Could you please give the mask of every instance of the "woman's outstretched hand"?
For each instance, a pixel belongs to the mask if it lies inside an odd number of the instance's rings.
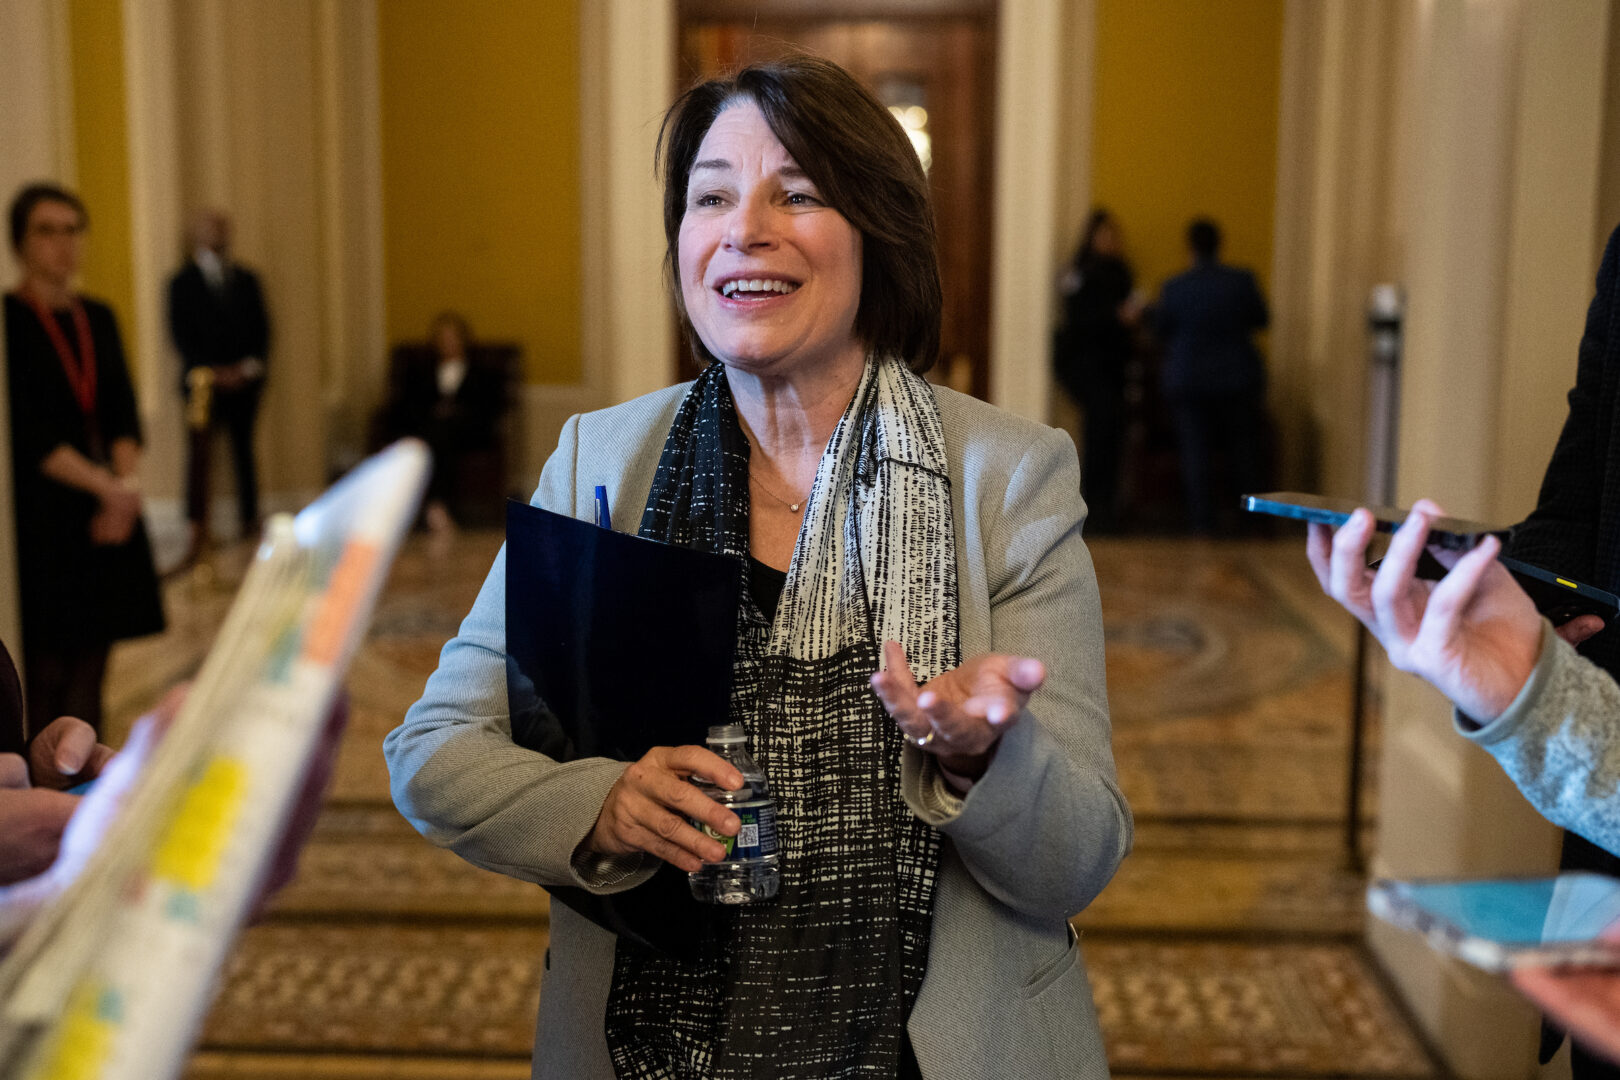
[[[1501,542],[1490,536],[1460,558],[1453,551],[1433,553],[1451,566],[1439,583],[1416,578],[1417,562],[1425,547],[1431,521],[1445,512],[1431,500],[1420,500],[1394,537],[1377,572],[1366,566],[1366,552],[1375,527],[1372,514],[1359,508],[1336,533],[1323,524],[1310,525],[1307,555],[1324,590],[1357,617],[1383,646],[1396,668],[1417,674],[1440,690],[1467,716],[1482,724],[1494,719],[1510,705],[1535,668],[1541,644],[1541,619],[1530,599],[1497,559]]]
[[[697,871],[705,861],[714,862],[725,858],[724,846],[689,824],[694,819],[725,836],[735,836],[741,824],[737,816],[707,796],[688,780],[698,774],[731,791],[741,788],[745,782],[740,772],[706,747],[690,745],[678,747],[655,747],[629,766],[610,789],[598,818],[584,845],[588,850],[607,855],[626,855],[645,851],[689,873]]]
[[[1005,730],[1017,720],[1032,693],[1042,685],[1047,674],[1040,660],[995,653],[981,653],[919,687],[912,676],[904,648],[891,640],[884,645],[885,667],[871,677],[871,684],[888,713],[913,744],[937,757],[946,772],[970,782],[982,776],[989,766],[995,747]]]

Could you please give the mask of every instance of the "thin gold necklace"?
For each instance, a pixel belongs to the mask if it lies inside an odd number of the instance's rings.
[[[807,497],[794,502],[784,499],[773,490],[750,468],[749,473],[750,479],[756,483],[774,499],[796,513],[800,511],[805,502]]]

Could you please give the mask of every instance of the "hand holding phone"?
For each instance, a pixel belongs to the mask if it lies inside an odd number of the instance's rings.
[[[1564,574],[1503,555],[1498,558],[1535,603],[1537,609],[1557,627],[1583,615],[1596,615],[1607,627],[1620,613],[1620,596],[1575,580]],[[1241,497],[1244,508],[1253,512],[1339,527],[1359,507],[1354,501],[1294,492],[1273,492]],[[1464,519],[1437,517],[1430,522],[1430,544],[1438,548],[1460,551],[1470,549],[1487,536],[1503,536],[1510,530]],[[1371,508],[1376,531],[1395,532],[1406,519],[1410,511],[1392,508]],[[1440,580],[1449,568],[1426,549],[1420,553],[1415,575],[1421,580]],[[1590,636],[1597,631],[1589,630],[1581,638]],[[1377,569],[1377,561],[1368,568]]]
[[[1540,654],[1542,621],[1533,603],[1496,559],[1501,543],[1491,535],[1459,557],[1439,583],[1417,580],[1416,567],[1429,539],[1428,524],[1445,513],[1437,504],[1421,499],[1413,508],[1411,521],[1395,535],[1377,572],[1367,568],[1367,549],[1376,528],[1371,514],[1360,508],[1335,533],[1326,524],[1312,523],[1307,543],[1307,555],[1323,590],[1355,616],[1379,642],[1396,668],[1422,676],[1476,722],[1485,723],[1500,715],[1528,681]]]

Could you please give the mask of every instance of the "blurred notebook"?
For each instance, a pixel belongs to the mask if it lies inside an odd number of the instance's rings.
[[[709,726],[727,722],[742,570],[738,559],[639,538],[511,500],[507,512],[506,589],[507,682],[514,742],[561,761],[597,756],[633,762],[654,746],[702,745]],[[549,889],[552,896],[604,927],[670,954],[683,955],[693,946],[708,909],[691,898],[684,873],[664,863],[650,882],[605,898],[572,887]]]
[[[266,535],[184,706],[146,763],[117,818],[76,879],[34,917],[0,965],[0,1077],[86,1080],[161,1080],[179,1075],[209,1004],[220,967],[265,877],[324,726],[398,548],[413,520],[430,470],[426,446],[409,439],[366,461],[294,518],[279,515],[267,524]]]

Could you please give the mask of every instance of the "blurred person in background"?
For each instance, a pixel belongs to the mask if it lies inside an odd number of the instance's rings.
[[[1269,311],[1252,271],[1223,264],[1219,257],[1223,237],[1216,222],[1202,217],[1191,222],[1186,233],[1192,268],[1166,281],[1154,310],[1154,325],[1164,344],[1162,385],[1176,425],[1189,528],[1200,535],[1215,532],[1225,514],[1236,510],[1236,495],[1257,489],[1263,478],[1265,370],[1252,336],[1269,324]],[[1224,459],[1224,474],[1215,469],[1216,459]]]
[[[1108,210],[1099,208],[1091,213],[1074,257],[1060,282],[1064,317],[1054,341],[1054,370],[1060,384],[1075,401],[1083,415],[1083,450],[1081,462],[1081,492],[1087,504],[1087,533],[1112,530],[1117,525],[1120,476],[1125,435],[1127,366],[1134,346],[1133,331],[1142,308],[1133,292],[1134,274],[1123,256],[1123,242],[1118,222]]]
[[[171,279],[168,289],[168,327],[182,363],[182,393],[187,403],[189,438],[187,500],[190,540],[187,562],[194,561],[209,544],[211,452],[215,431],[223,427],[231,445],[241,537],[256,538],[259,528],[258,482],[254,446],[254,427],[266,378],[270,328],[259,279],[252,271],[231,259],[231,220],[217,209],[199,212],[189,232],[191,258]]]
[[[10,242],[22,269],[22,279],[4,302],[26,700],[25,724],[0,730],[0,751],[22,752],[26,739],[62,714],[76,716],[101,731],[103,682],[111,645],[115,641],[162,631],[164,619],[151,548],[142,518],[141,425],[113,310],[74,291],[88,218],[77,195],[53,184],[30,184],[10,204]]]
[[[429,530],[440,534],[455,529],[456,522],[452,512],[458,502],[457,480],[463,475],[462,460],[471,454],[491,448],[499,440],[499,424],[508,404],[504,370],[497,365],[476,362],[473,333],[465,317],[449,311],[439,314],[430,325],[428,337],[433,351],[420,362],[413,359],[397,368],[383,420],[390,439],[413,436],[425,441],[433,453],[433,469],[422,516]]]

